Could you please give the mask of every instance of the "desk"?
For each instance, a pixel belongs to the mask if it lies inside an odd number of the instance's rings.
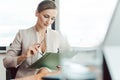
[[[103,51],[105,60],[106,60],[106,63],[111,76],[112,80],[120,80],[120,61],[119,63],[120,59],[120,46],[111,46],[109,47],[104,47]]]

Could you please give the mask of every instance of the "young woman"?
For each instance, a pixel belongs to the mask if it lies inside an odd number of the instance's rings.
[[[57,10],[56,5],[53,1],[47,0],[46,1],[42,1],[38,6],[35,14],[37,18],[37,21],[35,25],[27,29],[21,30],[17,33],[15,38],[13,42],[7,51],[6,56],[3,60],[4,64],[4,65],[6,68],[13,67],[19,67],[18,72],[17,70],[16,78],[19,78],[28,76],[33,75],[37,73],[38,73],[38,70],[36,69],[30,69],[28,68],[29,66],[40,58],[47,52],[55,52],[62,51],[68,48],[70,46],[67,43],[67,41],[65,41],[59,32],[55,30],[53,30],[47,27],[49,26],[53,23],[55,19],[57,14]],[[47,68],[41,68],[47,70],[49,72],[51,72],[51,70]],[[40,73],[40,70],[39,72]]]

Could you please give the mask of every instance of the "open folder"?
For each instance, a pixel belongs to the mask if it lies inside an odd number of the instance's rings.
[[[38,69],[42,67],[46,67],[52,69],[57,69],[56,65],[57,66],[60,65],[60,53],[58,53],[46,52],[48,53],[44,53],[46,54],[44,55],[38,60],[36,62],[29,66],[29,68],[36,69]]]

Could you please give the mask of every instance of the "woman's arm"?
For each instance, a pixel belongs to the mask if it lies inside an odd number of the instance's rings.
[[[35,54],[37,53],[39,44],[37,43],[33,44],[28,47],[28,49],[26,48],[27,49],[26,52],[22,53],[23,49],[22,51],[23,45],[26,45],[24,44],[23,43],[23,39],[24,41],[27,39],[22,37],[24,36],[25,38],[26,34],[27,33],[24,33],[21,29],[16,35],[15,39],[14,40],[11,45],[11,47],[10,45],[7,51],[6,56],[3,60],[4,65],[6,68],[11,67],[16,67],[20,65],[25,59],[26,61],[26,58],[30,57]]]
[[[18,78],[13,80],[43,80],[37,77],[39,76],[35,75],[31,75],[33,76],[23,77],[25,78]]]
[[[18,78],[14,80],[42,80],[42,77],[47,76],[60,74],[61,72],[61,68],[60,67],[55,71],[50,72],[48,69],[49,68],[44,67],[40,69],[36,75],[32,75],[27,77],[22,78]]]
[[[6,56],[3,60],[4,65],[6,68],[9,67],[17,67],[18,64],[17,63],[18,55],[21,54],[21,39],[20,30],[16,35],[16,37],[15,37],[13,42],[12,43],[9,47],[6,53]]]

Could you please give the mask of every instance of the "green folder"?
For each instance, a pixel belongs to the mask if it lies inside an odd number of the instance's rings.
[[[46,53],[44,54],[46,55],[44,55],[38,60],[36,62],[29,66],[29,68],[36,69],[38,69],[42,67],[46,67],[54,70],[54,69],[58,69],[57,68],[56,66],[60,65],[60,55],[59,57],[60,53],[56,53],[48,52]]]

